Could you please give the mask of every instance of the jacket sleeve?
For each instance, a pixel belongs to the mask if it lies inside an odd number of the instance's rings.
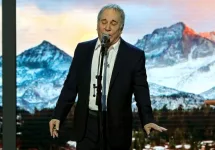
[[[60,124],[62,124],[67,116],[71,108],[75,102],[76,97],[78,92],[77,79],[78,62],[78,59],[81,59],[77,57],[80,57],[78,53],[79,47],[80,47],[79,44],[78,44],[75,50],[73,59],[69,69],[69,71],[65,81],[64,82],[63,87],[60,94],[55,108],[52,117],[53,119],[57,119],[60,120]]]
[[[143,128],[145,124],[150,123],[154,123],[154,117],[152,111],[150,96],[148,83],[147,81],[147,77],[145,65],[145,56],[144,51],[141,51],[141,54],[135,65],[133,83],[135,84],[133,84],[135,100],[136,101],[139,114],[139,115],[141,122]]]

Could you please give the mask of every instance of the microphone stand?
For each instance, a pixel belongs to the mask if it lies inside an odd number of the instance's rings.
[[[98,105],[99,117],[99,128],[100,134],[99,132],[101,145],[100,148],[102,150],[106,150],[106,143],[104,135],[105,135],[104,121],[105,121],[103,117],[102,102],[102,82],[101,84],[102,78],[102,74],[103,66],[104,56],[105,56],[107,51],[107,47],[106,44],[102,44],[101,47],[100,56],[101,54],[101,60],[98,60],[102,62],[99,63],[100,65],[99,75],[96,76],[97,81],[97,85],[96,89],[97,87],[96,100],[96,105]]]

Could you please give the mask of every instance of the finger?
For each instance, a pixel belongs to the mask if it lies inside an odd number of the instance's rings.
[[[56,137],[58,137],[58,133],[55,129],[53,132],[53,138]]]
[[[154,126],[156,127],[152,127],[156,130],[162,132],[162,128],[161,130],[160,126]]]
[[[52,136],[54,139],[56,135],[55,134],[55,133],[53,129]]]
[[[145,126],[145,130],[148,136],[150,133],[150,129],[152,128],[146,127]]]
[[[55,129],[58,130],[59,130],[59,121],[56,121],[55,125]]]
[[[167,131],[167,129],[163,127],[160,127],[162,131]]]
[[[146,129],[147,136],[148,135],[150,134],[150,129]]]
[[[51,120],[49,123],[49,128],[51,136],[52,136],[53,128],[53,122]]]

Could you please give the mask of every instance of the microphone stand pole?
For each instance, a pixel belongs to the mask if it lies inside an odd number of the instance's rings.
[[[106,148],[106,143],[104,135],[105,131],[104,124],[103,124],[105,120],[103,118],[102,101],[102,82],[101,84],[102,78],[102,74],[103,66],[104,56],[107,50],[107,46],[106,46],[102,44],[101,49],[100,55],[101,55],[100,66],[99,75],[96,76],[97,82],[97,86],[96,101],[96,105],[98,105],[99,117],[99,126],[100,144],[101,142],[100,150],[105,150]]]

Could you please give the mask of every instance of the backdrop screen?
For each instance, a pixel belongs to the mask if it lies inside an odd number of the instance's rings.
[[[52,148],[60,149],[61,148],[75,149],[75,142],[70,140],[70,133],[73,123],[72,119],[73,115],[72,111],[68,116],[65,124],[60,132],[60,138],[54,139],[50,136],[48,125],[52,111],[55,106],[72,61],[75,48],[79,42],[96,38],[97,14],[103,5],[114,2],[119,5],[124,9],[126,16],[124,29],[122,34],[122,38],[141,49],[145,52],[146,58],[146,67],[152,105],[155,117],[158,124],[168,129],[168,131],[163,133],[153,132],[150,139],[146,138],[146,135],[141,128],[136,104],[134,99],[131,105],[133,112],[133,137],[132,148],[139,149],[143,149],[149,147],[164,149],[168,147],[172,149],[180,148],[195,149],[203,147],[214,147],[215,133],[215,111],[214,106],[204,105],[204,101],[215,99],[215,29],[214,12],[215,4],[213,0],[148,0],[144,1],[134,0],[102,1],[96,0],[92,2],[88,1],[67,0],[61,1],[47,0],[43,1],[33,0],[17,0],[17,101],[17,146],[21,149],[28,149],[33,148],[46,150]]]

